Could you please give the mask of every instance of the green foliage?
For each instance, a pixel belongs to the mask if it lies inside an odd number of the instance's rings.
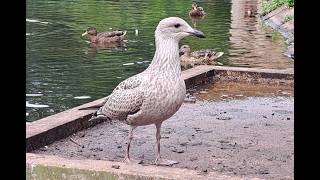
[[[295,17],[291,16],[286,16],[283,21],[283,23],[285,23],[293,19]]]
[[[285,5],[289,7],[293,7],[294,5],[294,0],[262,0],[262,9],[264,14],[266,14],[276,9],[281,6]]]
[[[294,0],[287,0],[287,4],[289,7],[293,7],[294,5]]]

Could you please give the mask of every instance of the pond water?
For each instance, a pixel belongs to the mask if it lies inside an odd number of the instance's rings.
[[[27,0],[26,5],[26,116],[26,121],[33,121],[68,109],[105,96],[110,93],[117,84],[127,78],[144,70],[149,64],[152,59],[154,51],[154,30],[159,21],[165,17],[174,16],[181,17],[191,24],[195,25],[189,17],[188,13],[191,6],[191,1],[173,0],[164,1],[154,0],[114,1],[66,0],[67,1]],[[204,32],[206,36],[205,40],[191,37],[185,39],[180,43],[190,45],[193,50],[208,48],[215,48],[225,53],[219,60],[223,65],[265,68],[275,68],[280,69],[293,68],[293,62],[281,53],[285,51],[284,41],[275,33],[262,26],[255,17],[246,17],[247,8],[256,7],[256,1],[224,0],[197,1],[204,9],[207,14],[202,20],[196,23],[196,28]],[[127,30],[126,43],[120,47],[92,48],[81,35],[89,26],[95,26],[99,31],[120,30]]]

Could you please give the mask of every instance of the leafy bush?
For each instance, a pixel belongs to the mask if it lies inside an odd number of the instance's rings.
[[[263,13],[266,14],[270,12],[283,5],[285,5],[289,7],[293,7],[294,5],[294,0],[262,0],[262,5]]]

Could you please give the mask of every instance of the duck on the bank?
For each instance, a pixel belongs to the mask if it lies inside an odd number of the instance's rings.
[[[244,17],[248,17],[251,18],[252,17],[256,17],[256,12],[254,10],[248,9],[250,10],[245,11],[245,13]]]
[[[192,5],[192,8],[189,12],[189,16],[192,17],[201,17],[205,15],[204,9],[196,4],[194,2]]]
[[[204,49],[197,51],[191,52],[191,50],[190,46],[186,45],[182,45],[184,46],[181,46],[179,54],[180,55],[181,65],[184,67],[192,67],[195,65],[207,64],[208,65],[214,65],[218,62],[215,61],[225,53],[222,52],[217,52],[213,49]]]
[[[123,40],[125,35],[126,35],[126,31],[118,31],[104,32],[98,33],[95,27],[90,27],[81,35],[84,36],[88,35],[89,39],[91,43],[104,43],[119,42]]]
[[[257,11],[257,10],[256,6],[250,5],[243,7],[245,8],[244,11],[245,9],[244,13],[245,11],[244,17],[251,18],[252,17],[256,17]]]

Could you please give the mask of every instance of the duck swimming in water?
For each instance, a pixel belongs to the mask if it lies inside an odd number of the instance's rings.
[[[189,16],[192,17],[201,17],[205,15],[204,9],[203,8],[198,6],[197,4],[193,3],[192,6],[192,8],[189,12]]]
[[[84,36],[88,36],[91,43],[107,43],[118,42],[123,41],[125,34],[126,36],[126,31],[118,31],[102,32],[98,33],[96,28],[94,27],[90,27],[81,35]]]

